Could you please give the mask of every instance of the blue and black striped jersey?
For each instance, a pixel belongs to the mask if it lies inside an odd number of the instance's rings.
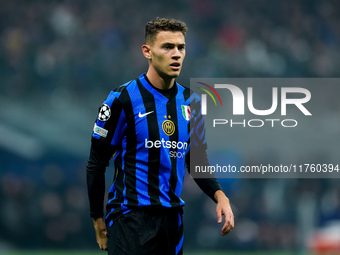
[[[95,168],[92,163],[99,162],[105,167],[113,153],[115,168],[115,175],[113,183],[108,195],[107,216],[107,221],[110,225],[116,217],[127,212],[133,208],[144,206],[159,206],[169,208],[178,208],[184,205],[184,201],[180,197],[183,186],[183,182],[190,146],[201,146],[205,152],[206,146],[203,117],[200,113],[200,97],[189,89],[175,83],[173,96],[167,98],[148,82],[145,73],[137,79],[123,85],[111,92],[100,109],[93,131],[91,154],[87,170],[91,174]],[[91,205],[91,187],[89,187],[90,204],[92,218],[99,214],[100,206],[97,201]],[[211,192],[213,192],[220,188],[215,182]]]

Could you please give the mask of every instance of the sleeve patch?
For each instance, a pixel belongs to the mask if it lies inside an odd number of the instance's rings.
[[[93,132],[98,135],[104,138],[107,136],[108,132],[109,131],[105,129],[100,127],[95,124],[94,127]]]
[[[103,104],[100,109],[98,114],[98,118],[99,120],[104,122],[108,120],[111,116],[111,111],[110,107],[106,104]]]

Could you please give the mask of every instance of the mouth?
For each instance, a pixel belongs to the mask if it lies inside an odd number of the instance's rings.
[[[174,70],[178,70],[182,67],[181,66],[179,62],[174,62],[170,64],[170,67]]]

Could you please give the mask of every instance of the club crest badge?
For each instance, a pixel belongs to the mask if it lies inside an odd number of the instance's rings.
[[[174,134],[175,130],[175,124],[170,120],[165,120],[162,124],[162,128],[165,134],[169,136],[172,136],[170,135]]]

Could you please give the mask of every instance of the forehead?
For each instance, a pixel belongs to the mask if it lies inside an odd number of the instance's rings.
[[[166,43],[181,44],[185,44],[185,37],[182,32],[178,31],[173,32],[171,31],[160,31],[156,36],[154,42],[154,44],[162,44]]]

